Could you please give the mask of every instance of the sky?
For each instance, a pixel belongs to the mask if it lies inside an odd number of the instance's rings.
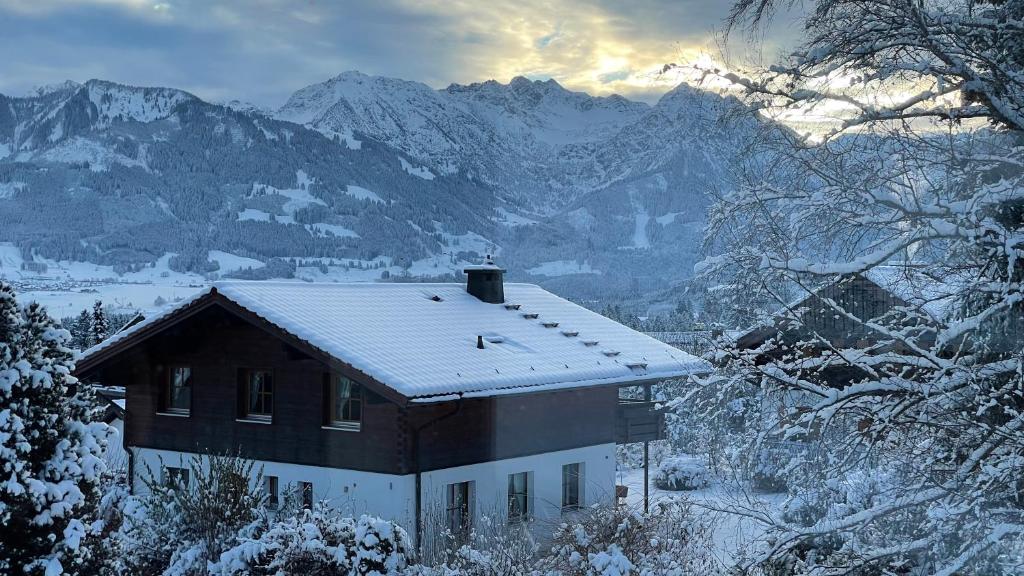
[[[727,0],[544,1],[320,0],[251,0],[231,2],[192,0],[0,0],[0,94],[23,95],[37,87],[69,80],[81,82],[94,78],[141,86],[165,86],[184,89],[214,103],[236,99],[272,109],[282,106],[292,92],[350,70],[423,82],[435,88],[494,79],[504,83],[519,75],[537,79],[553,78],[570,89],[605,95],[614,93],[651,102],[679,81],[677,77],[657,73],[665,64],[778,56],[799,35],[794,23],[777,24],[759,44],[746,37],[734,38],[723,53],[718,33],[731,3]],[[748,46],[761,45],[755,53]]]

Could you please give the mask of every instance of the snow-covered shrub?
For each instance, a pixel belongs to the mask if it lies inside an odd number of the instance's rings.
[[[656,471],[653,480],[656,486],[661,489],[678,491],[683,490],[696,490],[707,486],[710,480],[709,470],[703,459],[692,456],[678,456],[664,459]]]
[[[440,527],[439,533],[430,535],[433,547],[421,551],[421,561],[430,564],[429,568],[422,566],[418,574],[472,576],[484,576],[496,574],[532,574],[540,549],[528,523],[518,522],[510,523],[495,510],[480,516],[470,533],[464,537],[453,534],[446,528]],[[436,522],[431,526],[440,526]]]
[[[168,476],[161,462],[161,472],[155,474],[149,469],[145,482],[145,494],[128,500],[123,508],[124,526],[120,535],[125,550],[124,567],[130,573],[155,574],[165,573],[186,575],[206,573],[208,562],[217,559],[223,551],[237,544],[240,539],[250,535],[260,522],[265,496],[251,479],[262,474],[253,472],[253,463],[236,456],[196,455],[189,462],[189,486],[161,481]]]
[[[710,552],[708,527],[692,514],[688,505],[678,501],[663,501],[655,504],[648,515],[627,507],[597,507],[584,510],[571,522],[563,523],[555,532],[550,553],[537,562],[541,573],[554,573],[566,576],[598,576],[715,574],[720,572],[720,567]]]
[[[351,576],[396,574],[407,568],[412,546],[405,531],[394,523],[365,515],[357,519],[341,516],[323,503],[318,503],[311,509],[300,509],[293,514],[258,528],[253,536],[241,539],[238,544],[222,553],[218,562],[211,571],[222,575],[332,574]]]
[[[93,531],[100,478],[105,468],[102,456],[111,428],[99,421],[90,386],[72,377],[74,352],[69,348],[70,334],[57,326],[42,307],[33,303],[23,310],[18,307],[13,289],[0,281],[0,574],[81,574],[90,560],[90,549],[82,544]]]
[[[792,451],[786,448],[775,445],[764,445],[754,453],[749,462],[748,474],[752,487],[762,492],[784,492],[787,488],[791,469]]]

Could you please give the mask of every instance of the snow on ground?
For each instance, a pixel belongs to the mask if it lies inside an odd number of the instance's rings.
[[[458,235],[451,234],[444,231],[438,227],[441,234],[446,245],[458,251],[474,251],[481,255],[486,254],[497,255],[500,251],[499,247],[489,240],[481,235],[471,231]]]
[[[651,245],[646,230],[648,224],[651,218],[647,210],[643,205],[636,190],[631,190],[630,195],[630,200],[634,213],[634,227],[633,242],[632,246],[622,247],[629,249],[649,249]]]
[[[656,217],[656,222],[661,225],[665,226],[674,222],[678,216],[681,216],[685,213],[681,212],[672,212]]]
[[[148,171],[148,167],[144,161],[133,159],[123,155],[115,153],[98,142],[79,137],[75,137],[62,142],[40,155],[43,160],[60,163],[77,163],[88,162],[91,171],[100,172],[108,170],[110,165],[117,164],[140,167]]]
[[[294,212],[313,204],[326,205],[324,201],[312,195],[307,189],[316,181],[299,169],[296,173],[296,188],[280,189],[270,185],[253,182],[250,197],[269,195],[279,195],[287,198],[281,209],[288,218],[293,218]],[[240,213],[239,219],[243,219],[240,215],[250,211],[246,210]],[[286,221],[279,216],[278,221]],[[291,219],[290,222],[295,222]]]
[[[400,156],[399,157],[403,170],[410,174],[426,180],[432,180],[436,177],[431,171],[424,166],[415,167],[405,159]]]
[[[343,226],[323,223],[315,223],[313,224],[306,225],[307,229],[323,232],[339,237],[344,237],[359,238],[359,235],[354,231]]]
[[[19,249],[11,243],[0,243],[0,276],[8,276],[13,271],[20,272],[20,267],[23,261],[21,254]]]
[[[592,268],[589,263],[585,261],[581,263],[577,261],[561,260],[556,261],[550,261],[542,263],[535,267],[526,270],[531,275],[554,277],[576,274],[603,274],[600,270]]]
[[[518,214],[512,213],[499,206],[496,210],[500,216],[491,218],[501,224],[506,226],[513,227],[524,225],[530,225],[539,223],[537,221]]]
[[[358,199],[368,199],[375,202],[384,203],[383,199],[375,193],[365,188],[354,185],[346,185],[346,193]]]
[[[595,217],[588,212],[586,208],[580,208],[570,211],[565,214],[565,222],[578,231],[584,231],[589,229],[595,225],[597,221]]]
[[[401,267],[394,265],[390,258],[381,256],[373,260],[338,259],[328,258],[301,258],[300,262],[304,264],[315,262],[320,263],[326,266],[326,273],[318,266],[301,265],[296,268],[296,278],[310,282],[372,282],[381,280],[382,276],[386,271],[389,275],[401,275],[404,271]]]
[[[299,210],[313,204],[317,204],[326,206],[325,202],[314,196],[304,189],[275,189],[275,193],[289,198],[281,208],[289,217]]]
[[[746,502],[746,494],[730,480],[715,477],[705,489],[689,491],[668,491],[657,488],[653,483],[656,467],[652,464],[650,472],[650,499],[652,503],[664,499],[685,499],[692,503],[692,511],[713,526],[712,536],[713,552],[723,564],[728,565],[734,561],[736,552],[758,538],[763,532],[763,528],[754,520],[745,516],[730,514],[716,510],[741,501],[746,505],[762,506],[769,509],[778,509],[786,498],[786,493],[768,494],[753,494],[754,503]],[[616,484],[628,486],[627,504],[638,509],[643,509],[643,469],[618,470]]]
[[[219,264],[219,269],[216,271],[221,275],[246,268],[250,268],[255,269],[264,267],[266,265],[261,261],[256,259],[239,256],[226,252],[215,250],[211,250],[208,254],[208,260]]]
[[[193,274],[184,274],[170,270],[168,264],[173,254],[166,254],[151,266],[138,271],[119,275],[111,267],[89,263],[36,259],[31,270],[22,270],[24,260],[18,248],[9,243],[0,243],[0,278],[13,282],[21,302],[36,301],[46,306],[52,315],[59,318],[73,315],[91,307],[97,299],[122,311],[152,310],[160,306],[156,302],[158,298],[169,302],[191,295],[208,283],[203,277]]]
[[[23,182],[14,181],[12,182],[0,182],[0,199],[3,199],[12,197],[27,185]]]
[[[269,221],[271,218],[271,214],[264,211],[253,209],[246,209],[238,213],[237,220],[240,221],[248,220],[263,221]]]
[[[185,285],[106,283],[89,285],[85,288],[66,290],[18,290],[18,299],[21,304],[33,301],[44,304],[52,317],[59,318],[74,316],[92,307],[95,301],[100,300],[106,305],[111,305],[116,310],[121,312],[140,311],[144,314],[151,313],[162,306],[159,302],[174,302],[191,296],[203,289],[204,284]]]

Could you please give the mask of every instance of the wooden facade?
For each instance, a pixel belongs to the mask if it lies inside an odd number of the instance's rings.
[[[337,360],[328,357],[215,295],[153,330],[142,339],[126,342],[80,367],[79,377],[127,387],[126,446],[186,452],[240,453],[249,459],[394,474],[404,474],[614,442],[618,388],[609,386],[420,403],[408,399]],[[359,431],[329,428],[324,420],[325,378],[344,374],[364,389]],[[239,407],[239,374],[245,370],[263,370],[273,374],[273,407],[270,422],[246,420]],[[189,415],[167,414],[162,400],[170,369],[176,366],[190,367],[192,379]]]
[[[861,275],[853,275],[829,285],[790,307],[799,317],[799,325],[794,327],[792,319],[780,316],[772,325],[756,327],[737,339],[737,346],[742,349],[753,349],[774,338],[787,345],[818,335],[834,347],[845,348],[865,348],[874,345],[879,336],[862,323],[851,319],[835,310],[827,301],[831,300],[844,310],[862,320],[871,319],[881,324],[892,326],[906,325],[902,316],[897,313],[898,308],[907,305],[903,300]],[[923,329],[921,334],[926,335],[927,330]]]

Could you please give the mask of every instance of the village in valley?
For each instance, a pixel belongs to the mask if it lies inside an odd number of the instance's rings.
[[[657,576],[1012,576],[1024,569],[1024,0],[856,0],[685,2],[628,7],[566,1],[542,6],[408,6],[272,2],[248,6],[154,2],[33,6],[0,0],[0,12],[30,50],[11,54],[11,80],[0,79],[0,575],[61,576]],[[71,65],[119,79],[18,86]],[[408,80],[349,71],[320,82],[339,63],[405,74]],[[679,45],[680,55],[658,52],[668,39],[706,37],[716,48]],[[140,66],[121,49],[144,46],[163,66]],[[81,21],[90,26],[44,46],[38,39]],[[405,37],[367,38],[364,27]]]

